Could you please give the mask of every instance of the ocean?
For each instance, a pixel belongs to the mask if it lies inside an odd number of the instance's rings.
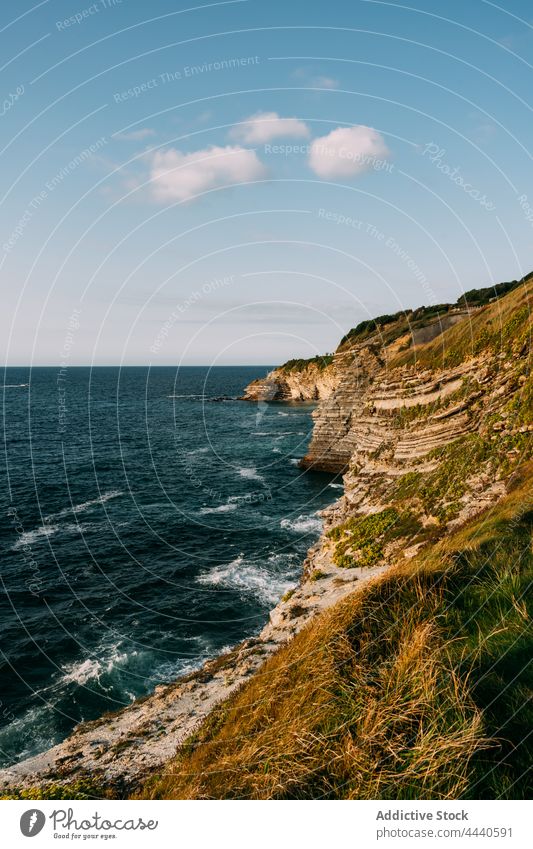
[[[341,484],[327,474],[301,471],[297,465],[310,440],[312,405],[257,404],[235,400],[253,378],[265,376],[270,367],[121,368],[10,368],[4,371],[3,402],[4,435],[1,540],[0,762],[5,766],[60,743],[77,723],[119,709],[262,629],[271,608],[298,579],[306,552],[318,537],[321,525],[317,512],[340,494]]]

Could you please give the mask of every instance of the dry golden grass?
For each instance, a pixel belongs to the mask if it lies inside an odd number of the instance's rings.
[[[435,618],[440,593],[432,578],[422,574],[413,579],[390,574],[326,614],[267,662],[263,672],[211,717],[198,736],[188,744],[164,776],[147,787],[148,795],[157,798],[458,798],[465,786],[470,756],[484,744],[480,714],[454,670]],[[407,607],[404,582],[410,581]]]
[[[431,342],[398,354],[389,363],[390,368],[407,365],[435,368],[451,367],[481,352],[486,348],[498,353],[502,351],[509,355],[517,343],[526,344],[531,351],[531,336],[533,279],[529,279],[505,296],[488,305],[446,330]]]
[[[507,737],[521,733],[519,724],[527,720],[521,701],[530,686],[524,676],[523,652],[532,650],[525,591],[533,574],[530,545],[531,495],[531,465],[516,477],[515,489],[499,506],[415,560],[390,570],[318,618],[277,654],[240,691],[214,711],[197,734],[187,742],[162,775],[151,778],[140,795],[146,798],[214,799],[227,798],[266,799],[287,798],[444,799],[497,795],[505,787],[512,798],[530,753],[520,751],[520,742]],[[516,731],[508,723],[512,705],[518,717]],[[499,678],[493,680],[501,654],[505,662]]]
[[[268,662],[263,671],[209,720],[196,741],[191,741],[165,775],[147,790],[155,798],[410,798],[458,798],[465,786],[470,756],[484,744],[480,716],[465,687],[454,672],[445,646],[426,602],[428,588],[424,576],[415,579],[410,590],[414,595],[412,609],[398,609],[405,599],[396,586],[403,578],[391,575],[326,614]],[[385,625],[382,639],[377,633]]]

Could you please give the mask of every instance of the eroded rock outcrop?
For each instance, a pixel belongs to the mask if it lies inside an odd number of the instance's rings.
[[[242,400],[267,402],[274,401],[316,401],[328,398],[336,388],[339,382],[341,370],[332,355],[322,358],[314,358],[308,361],[297,361],[293,364],[289,363],[272,371],[264,378],[253,381],[246,389]]]
[[[427,316],[419,311],[365,326],[345,337],[335,355],[320,364],[314,361],[278,369],[248,387],[245,397],[249,401],[319,400],[311,445],[302,466],[344,473],[344,495],[322,514],[325,532],[308,554],[300,583],[277,604],[261,634],[174,684],[158,687],[151,697],[75,730],[67,740],[50,751],[0,772],[0,786],[8,787],[58,782],[66,783],[88,776],[119,794],[130,790],[173,756],[179,746],[217,705],[261,669],[264,660],[302,629],[311,619],[402,558],[409,558],[479,512],[491,507],[513,484],[513,477],[531,454],[533,392],[529,359],[533,285],[530,279],[497,302],[472,311],[455,311],[442,332],[436,333],[433,315],[430,333],[413,334],[424,329]]]

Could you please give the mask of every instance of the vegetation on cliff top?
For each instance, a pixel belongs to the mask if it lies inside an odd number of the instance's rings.
[[[471,357],[486,353],[489,356],[512,356],[531,349],[531,321],[533,306],[533,277],[529,275],[528,282],[522,283],[505,296],[483,307],[466,319],[449,328],[432,341],[415,349],[399,353],[390,363],[391,367],[410,365],[435,369],[454,367]]]
[[[413,334],[418,330],[438,322],[442,318],[467,309],[475,310],[487,305],[495,303],[515,289],[524,289],[528,282],[533,282],[533,271],[519,280],[505,282],[484,288],[469,290],[459,297],[455,303],[445,303],[419,307],[415,309],[402,310],[392,314],[385,314],[372,319],[362,321],[342,338],[337,349],[338,354],[346,353],[355,343],[361,343],[378,333],[380,345],[386,346],[405,334]],[[335,360],[334,354],[329,353],[309,358],[293,358],[279,366],[277,370],[286,374],[305,371],[311,366],[323,371]],[[443,365],[453,365],[452,360],[463,356],[469,345],[453,346],[454,335],[450,339],[448,362]],[[471,343],[470,347],[474,352],[491,339],[482,336]],[[443,329],[443,333],[439,335],[437,344],[442,356],[443,335],[448,332]],[[402,364],[414,355],[410,352],[403,357]],[[458,335],[464,335],[464,321]]]
[[[303,371],[312,365],[319,370],[323,370],[333,362],[333,354],[328,353],[323,355],[318,355],[314,357],[306,359],[291,359],[278,368],[278,370],[287,373]]]
[[[422,306],[414,310],[403,310],[393,314],[387,314],[363,321],[349,331],[341,340],[338,351],[355,343],[364,341],[376,333],[382,334],[382,341],[389,342],[408,331],[424,326],[432,320],[436,320],[449,312],[453,305],[449,304],[440,304],[427,307]],[[389,331],[385,330],[389,325],[396,325]]]
[[[496,506],[443,541],[384,573],[315,620],[275,655],[239,692],[216,709],[196,734],[188,740],[162,775],[149,779],[141,796],[152,798],[349,798],[386,799],[529,798],[533,739],[524,732],[532,726],[531,599],[533,560],[531,551],[532,505],[528,480],[533,470],[529,464],[516,474],[507,496]]]
[[[420,307],[413,310],[404,310],[363,321],[349,331],[342,339],[339,345],[338,352],[350,347],[355,343],[362,342],[379,332],[381,344],[389,344],[397,338],[407,333],[411,333],[461,309],[476,309],[497,301],[510,292],[520,287],[524,288],[525,284],[533,280],[533,271],[522,279],[502,283],[489,287],[469,290],[459,297],[454,304],[448,303]]]

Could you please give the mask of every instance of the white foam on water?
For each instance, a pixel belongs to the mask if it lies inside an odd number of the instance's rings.
[[[124,666],[129,657],[127,653],[120,651],[118,645],[112,645],[108,651],[107,657],[99,658],[88,658],[84,660],[65,665],[62,670],[63,672],[61,679],[61,684],[75,683],[79,685],[84,685],[90,681],[99,680],[102,675],[111,672],[117,666]],[[133,652],[130,656],[135,656],[137,652]]]
[[[18,550],[26,546],[30,546],[34,543],[38,543],[44,538],[50,537],[59,533],[78,533],[82,534],[101,527],[99,523],[70,523],[62,525],[52,524],[48,524],[23,533],[12,547],[12,550]]]
[[[278,441],[289,435],[301,435],[305,436],[307,432],[303,431],[298,431],[290,430],[292,431],[287,431],[279,432],[277,436],[275,438],[276,441]]]
[[[216,507],[205,507],[199,510],[199,515],[204,515],[222,513],[232,512],[237,509],[238,504],[235,502],[231,502],[220,505]]]
[[[111,490],[95,499],[89,500],[80,504],[65,508],[55,514],[51,514],[45,517],[46,522],[69,515],[73,513],[76,514],[84,512],[95,506],[102,504],[110,500],[120,496],[124,493],[119,490]]]
[[[22,533],[11,549],[13,550],[17,550],[31,544],[39,541],[43,537],[48,537],[56,533],[59,529],[59,525],[47,525]]]
[[[316,514],[308,515],[303,514],[294,519],[282,519],[280,523],[281,527],[295,533],[319,533],[322,528],[322,521]]]
[[[250,468],[239,468],[239,475],[244,478],[248,480],[264,481],[264,478],[258,473],[256,467]]]
[[[214,567],[204,574],[197,577],[197,582],[204,585],[240,591],[246,595],[250,594],[255,596],[260,601],[269,605],[274,605],[289,588],[294,585],[294,580],[274,574],[267,568],[259,563],[246,562],[243,555],[239,555],[236,559],[227,564]]]

